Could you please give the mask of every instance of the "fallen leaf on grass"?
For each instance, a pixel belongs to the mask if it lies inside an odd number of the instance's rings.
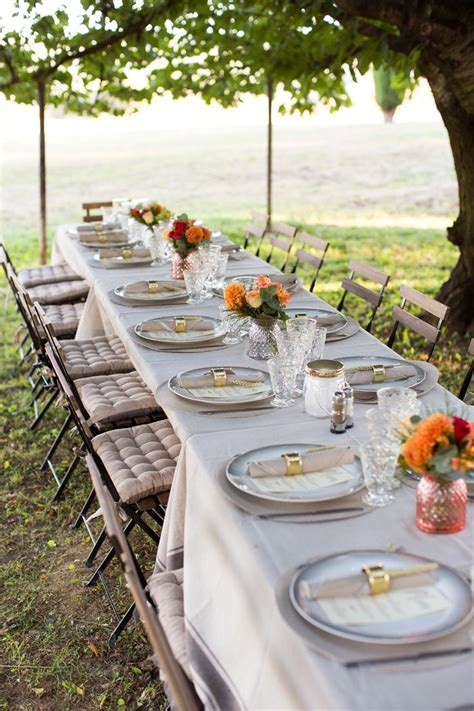
[[[94,643],[90,640],[87,640],[87,645],[88,647],[93,653],[96,657],[100,657],[102,655],[101,654]]]
[[[43,688],[33,688],[33,690],[36,696],[40,697],[44,695],[45,691],[45,689]]]
[[[47,546],[53,548],[57,546],[56,542],[52,539],[51,539],[47,541]]]

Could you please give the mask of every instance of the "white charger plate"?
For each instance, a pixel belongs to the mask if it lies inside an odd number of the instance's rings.
[[[175,318],[184,318],[189,321],[195,319],[204,319],[213,322],[213,331],[186,331],[181,333],[161,331],[159,332],[142,332],[142,322],[135,325],[135,332],[139,337],[149,341],[166,343],[181,344],[192,343],[192,344],[204,342],[217,339],[224,336],[226,332],[221,320],[206,316],[179,314],[171,317],[170,316],[154,318],[149,320],[154,322],[169,321]]]
[[[114,293],[121,298],[132,301],[161,302],[174,301],[178,299],[187,297],[187,292],[184,284],[178,292],[173,291],[160,293],[148,293],[124,294],[125,287],[130,284],[128,284],[114,288]],[[169,280],[156,281],[158,285],[167,285],[171,284],[175,286],[181,286],[181,285]]]
[[[343,356],[336,359],[343,363],[345,368],[364,366],[382,365],[387,366],[396,366],[409,365],[413,367],[415,371],[414,375],[404,379],[392,381],[388,380],[380,383],[366,383],[352,386],[355,393],[358,392],[364,393],[369,392],[375,392],[382,388],[391,386],[412,388],[420,385],[426,379],[426,374],[424,370],[414,363],[410,363],[401,359],[383,356]]]
[[[282,454],[297,451],[301,453],[320,446],[327,446],[313,443],[287,443],[257,448],[236,456],[228,464],[226,468],[226,477],[233,486],[249,495],[266,500],[292,503],[296,501],[309,503],[314,502],[321,502],[345,497],[360,490],[364,487],[363,474],[358,456],[352,464],[341,467],[351,474],[351,479],[333,486],[306,491],[286,493],[268,492],[260,492],[248,472],[248,464],[253,461],[279,458]]]
[[[390,645],[414,644],[442,637],[451,633],[465,624],[472,615],[472,595],[469,583],[456,571],[441,564],[433,574],[435,587],[452,603],[449,609],[440,612],[389,622],[361,625],[335,625],[328,619],[317,600],[307,600],[299,593],[299,584],[303,581],[323,583],[335,579],[358,575],[364,565],[383,564],[387,570],[415,566],[432,561],[417,555],[379,550],[359,550],[346,552],[309,562],[301,566],[292,579],[289,592],[291,602],[298,613],[308,622],[314,626],[339,637],[367,643]]]
[[[261,369],[229,365],[224,366],[215,365],[184,371],[170,378],[168,382],[168,388],[176,395],[184,399],[199,403],[228,406],[234,404],[241,404],[266,400],[273,396],[273,392],[269,374]],[[211,367],[216,368],[223,367],[233,370],[233,374],[237,377],[243,379],[251,373],[261,372],[264,376],[263,383],[266,389],[259,393],[250,394],[246,396],[227,398],[205,398],[194,395],[190,389],[184,388],[178,385],[178,378],[182,375],[203,375],[209,372]]]

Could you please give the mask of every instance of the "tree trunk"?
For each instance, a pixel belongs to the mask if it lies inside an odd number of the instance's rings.
[[[44,80],[40,79],[38,83],[39,128],[39,146],[40,150],[39,169],[40,195],[40,263],[47,264],[47,233],[46,210],[46,163],[45,140],[45,117],[46,93]]]
[[[431,87],[434,98],[447,130],[451,146],[458,183],[459,199],[459,214],[452,226],[448,228],[448,239],[460,249],[459,259],[449,278],[441,287],[437,297],[442,302],[450,307],[450,312],[447,326],[450,331],[473,335],[474,329],[474,158],[474,118],[461,107],[451,88],[451,82],[438,67],[425,63],[424,70]]]
[[[267,199],[266,206],[268,219],[270,226],[272,219],[272,169],[273,147],[273,133],[272,114],[273,92],[273,81],[270,76],[267,81],[268,116],[267,127]]]

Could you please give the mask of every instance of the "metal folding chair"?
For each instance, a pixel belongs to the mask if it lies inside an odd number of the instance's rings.
[[[297,228],[291,225],[284,223],[272,223],[265,235],[265,241],[271,245],[271,248],[266,260],[270,264],[275,252],[275,248],[283,252],[284,256],[284,259],[279,269],[284,272],[289,259],[290,254],[294,241]]]
[[[387,343],[389,347],[393,346],[399,326],[408,330],[416,333],[426,339],[429,344],[427,361],[431,358],[433,352],[436,344],[439,338],[442,326],[449,313],[449,308],[443,304],[406,285],[402,285],[399,290],[401,298],[400,306],[395,306],[392,313],[394,324]],[[435,319],[435,326],[425,320],[405,310],[406,305],[418,307],[427,314]]]
[[[297,230],[295,237],[295,245],[299,244],[294,253],[295,261],[290,273],[296,273],[298,268],[302,264],[308,264],[314,271],[309,290],[313,292],[320,271],[330,243],[307,232]],[[282,270],[286,269],[287,264],[286,262]]]
[[[94,222],[98,222],[103,220],[103,214],[93,214],[92,215],[93,211],[99,210],[104,207],[113,207],[113,202],[109,200],[107,201],[86,202],[82,204],[82,208],[84,212],[83,218],[83,222],[87,223]]]
[[[373,321],[378,309],[381,305],[385,289],[389,281],[390,276],[380,270],[352,259],[349,263],[349,277],[344,279],[341,284],[343,290],[343,294],[337,308],[338,310],[342,311],[347,294],[350,293],[364,300],[372,309],[368,322],[365,327],[366,331],[370,332]],[[381,287],[375,290],[357,282],[355,279],[356,276],[377,284]]]

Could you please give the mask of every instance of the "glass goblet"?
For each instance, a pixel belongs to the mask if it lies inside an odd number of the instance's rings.
[[[226,334],[223,339],[223,343],[230,345],[241,343],[242,339],[241,331],[242,327],[242,318],[237,315],[234,311],[227,309],[224,305],[220,305],[219,308],[221,318]]]
[[[279,408],[286,407],[294,405],[295,401],[294,397],[296,386],[296,379],[298,372],[299,365],[295,361],[286,359],[286,357],[277,356],[269,359],[268,364],[273,391],[275,396],[271,402],[271,406]]]
[[[369,444],[361,445],[359,449],[365,484],[368,492],[363,497],[364,502],[371,506],[380,507],[388,505],[394,501],[394,497],[391,491],[390,477],[387,477],[386,458],[383,451],[374,444],[370,443]]]
[[[314,331],[313,342],[308,355],[308,361],[319,360],[323,358],[324,349],[326,340],[327,332],[327,328],[317,326]]]
[[[192,304],[202,303],[203,298],[203,291],[206,274],[203,270],[186,269],[183,273],[188,296],[187,303]]]

